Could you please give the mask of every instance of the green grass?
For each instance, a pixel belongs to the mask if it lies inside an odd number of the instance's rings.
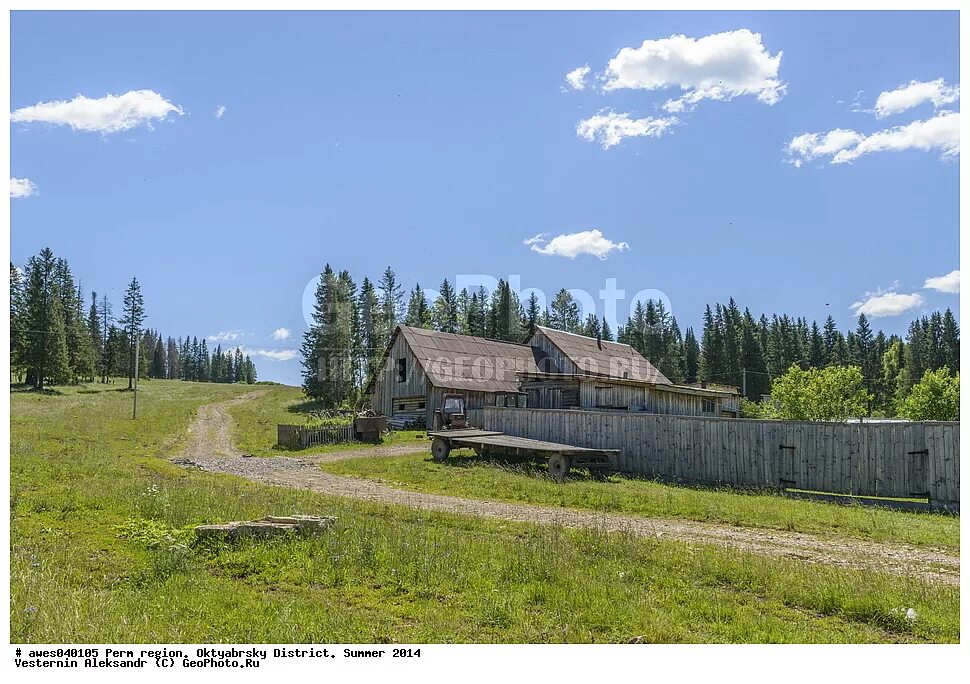
[[[751,493],[734,490],[675,486],[648,480],[613,476],[606,482],[597,481],[576,472],[562,485],[550,479],[543,467],[528,462],[506,463],[481,459],[464,450],[454,452],[445,464],[434,462],[428,454],[372,459],[356,459],[324,464],[326,472],[376,480],[404,489],[474,498],[660,517],[682,518],[691,520],[928,546],[959,550],[959,518],[951,515],[839,505],[788,498],[770,493]]]
[[[157,381],[143,384],[140,421],[129,419],[130,395],[93,386],[63,389],[63,396],[11,395],[11,641],[28,643],[329,642],[624,642],[630,640],[677,642],[955,642],[959,640],[959,590],[873,572],[862,572],[622,535],[526,525],[355,502],[180,468],[162,458],[175,451],[198,404],[234,396],[252,388]],[[323,537],[208,546],[192,544],[191,525],[294,512],[338,515],[337,527]],[[915,622],[904,617],[908,607],[918,612]]]
[[[312,402],[308,402],[300,387],[280,385],[265,388],[265,393],[254,400],[232,406],[228,409],[234,420],[232,435],[234,443],[244,452],[256,456],[271,456],[285,454],[314,454],[336,452],[361,448],[362,444],[353,442],[313,447],[303,450],[281,450],[277,448],[277,424],[303,425],[308,423],[308,412],[317,406]],[[385,438],[383,444],[403,444],[412,443],[424,435],[424,431],[394,431]]]

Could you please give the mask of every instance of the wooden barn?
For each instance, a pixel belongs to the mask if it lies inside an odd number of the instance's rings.
[[[372,408],[393,420],[414,420],[431,429],[435,407],[439,407],[444,393],[459,393],[464,395],[467,409],[477,409],[486,406],[505,406],[524,405],[519,387],[518,372],[539,372],[534,349],[530,346],[399,325],[392,335],[388,347],[372,381]]]
[[[464,394],[467,409],[478,409],[487,406],[632,411],[681,415],[737,417],[739,412],[738,391],[675,385],[629,345],[600,340],[539,326],[527,344],[517,344],[405,326],[396,327],[370,387],[373,409],[394,421],[409,421],[432,428],[434,412],[447,392]]]
[[[740,406],[739,395],[735,388],[720,387],[716,389],[674,384],[645,358],[629,345],[601,340],[540,326],[528,343],[545,361],[541,370],[520,372],[520,389],[526,393],[528,407],[534,408],[573,408],[591,410],[618,410],[665,414],[700,416],[738,417]]]

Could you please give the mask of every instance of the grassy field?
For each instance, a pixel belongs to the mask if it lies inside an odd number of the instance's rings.
[[[324,464],[326,472],[373,479],[400,488],[474,498],[660,517],[684,518],[692,520],[929,546],[959,550],[959,518],[950,515],[837,505],[794,499],[772,494],[673,486],[652,481],[614,476],[602,483],[576,471],[561,485],[550,479],[543,466],[527,462],[510,463],[479,458],[467,450],[454,452],[446,463],[435,463],[428,454],[372,459],[356,459]]]
[[[624,642],[637,638],[646,642],[954,642],[959,640],[959,590],[877,573],[846,570],[676,543],[492,521],[349,501],[180,468],[165,459],[177,450],[196,406],[252,390],[245,387],[154,381],[142,384],[139,422],[129,419],[130,394],[92,386],[64,389],[62,395],[11,394],[11,641],[17,642]],[[338,515],[337,528],[322,538],[201,546],[192,543],[191,525],[294,512]],[[908,608],[916,610],[916,620],[905,617]]]
[[[308,421],[310,413],[317,406],[308,401],[300,388],[281,385],[257,387],[262,394],[254,400],[232,406],[229,410],[234,420],[233,431],[233,441],[243,452],[257,456],[269,456],[295,453],[291,451],[281,451],[276,448],[277,424],[304,425]],[[424,431],[397,431],[390,434],[384,444],[407,444],[424,435]],[[360,443],[343,443],[331,445],[314,447],[296,453],[325,453],[360,448]]]

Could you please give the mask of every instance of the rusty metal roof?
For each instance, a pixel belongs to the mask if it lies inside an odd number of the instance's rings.
[[[543,353],[525,344],[518,344],[405,326],[399,326],[395,334],[402,334],[411,350],[418,360],[432,385],[443,388],[490,392],[517,392],[519,388],[518,372],[538,372],[537,355]]]
[[[667,378],[643,356],[629,345],[601,340],[538,325],[536,334],[543,334],[568,358],[579,368],[582,374],[658,384],[672,385],[671,381]]]

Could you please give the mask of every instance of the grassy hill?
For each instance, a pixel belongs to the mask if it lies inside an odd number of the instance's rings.
[[[678,642],[820,641],[822,642],[959,641],[959,589],[873,572],[862,572],[622,535],[509,523],[344,500],[308,492],[271,487],[175,466],[167,460],[178,451],[197,406],[251,392],[254,387],[153,381],[141,384],[139,421],[130,420],[130,393],[99,385],[62,388],[59,394],[11,393],[11,641],[20,642],[620,642],[632,640]],[[328,536],[201,547],[193,543],[192,525],[297,512],[338,516],[338,524]],[[292,388],[270,388],[275,406],[235,411],[237,437],[245,450],[266,449],[267,428],[297,395]],[[916,609],[916,621],[905,618],[907,608]]]

